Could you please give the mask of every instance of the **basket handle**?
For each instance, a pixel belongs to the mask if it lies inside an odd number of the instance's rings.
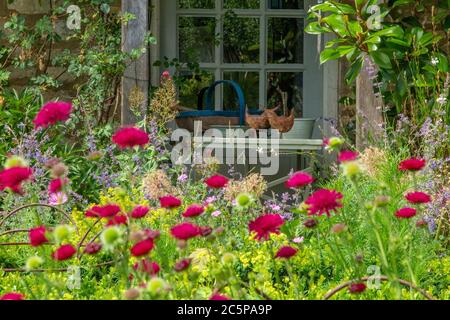
[[[238,83],[232,80],[222,80],[214,82],[214,84],[209,87],[207,91],[206,102],[206,110],[213,110],[213,94],[216,86],[220,84],[228,84],[232,86],[236,93],[238,98],[239,106],[239,121],[240,125],[244,125],[245,123],[245,101],[244,94],[241,88]]]
[[[201,111],[202,109],[203,111],[203,106],[205,94],[209,87],[205,87],[201,89],[198,95],[197,110]]]

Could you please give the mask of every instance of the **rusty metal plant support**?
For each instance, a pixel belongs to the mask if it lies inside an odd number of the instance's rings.
[[[391,281],[390,280],[387,276],[381,275],[383,276],[375,277],[364,277],[360,279],[356,279],[343,283],[326,293],[325,297],[324,295],[324,300],[327,300],[342,290],[348,287],[353,283],[358,282],[362,282],[360,281],[366,282],[370,280]],[[412,283],[402,279],[396,279],[395,281],[399,282],[400,284],[404,286],[409,287],[415,290],[425,297],[426,299],[431,300],[435,300],[435,298],[429,294],[429,293],[422,289],[418,287]]]

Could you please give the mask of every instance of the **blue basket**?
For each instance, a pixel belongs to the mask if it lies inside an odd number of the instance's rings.
[[[230,80],[221,80],[216,82],[209,87],[203,89],[199,92],[197,111],[188,111],[180,112],[176,118],[176,120],[178,127],[186,129],[190,131],[194,131],[194,121],[202,121],[202,126],[205,130],[209,129],[211,125],[238,125],[245,126],[246,105],[243,91],[237,82]],[[232,86],[237,95],[239,106],[239,110],[235,111],[226,111],[228,110],[218,111],[214,110],[213,100],[215,89],[219,84],[227,84]],[[262,111],[255,109],[249,109],[248,114],[261,114]],[[203,105],[205,98],[206,93],[206,106],[204,111],[203,109]]]

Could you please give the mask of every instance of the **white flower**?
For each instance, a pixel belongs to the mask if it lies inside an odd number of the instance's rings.
[[[439,58],[435,57],[434,56],[431,60],[431,64],[434,66],[436,66],[439,62]]]
[[[441,105],[443,106],[444,105],[447,103],[447,99],[445,95],[443,94],[442,94],[437,98],[436,102]]]
[[[297,237],[292,240],[294,243],[302,243],[304,241],[304,237]]]

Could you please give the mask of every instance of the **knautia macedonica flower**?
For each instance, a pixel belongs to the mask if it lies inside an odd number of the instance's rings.
[[[402,171],[418,171],[424,168],[426,163],[426,162],[424,159],[412,158],[409,159],[408,159],[401,161],[398,168]]]
[[[209,299],[210,300],[214,300],[223,301],[230,300],[232,299],[227,296],[216,293],[212,295]]]
[[[183,217],[188,218],[196,217],[204,213],[205,210],[203,206],[197,204],[193,204],[188,207],[182,215]]]
[[[4,295],[0,296],[0,300],[24,300],[26,296],[20,293],[12,292],[8,292],[10,293],[5,293]]]
[[[189,258],[185,259],[183,259],[177,262],[176,263],[174,267],[175,271],[180,272],[185,270],[189,267],[191,263],[191,259]]]
[[[141,261],[137,262],[133,265],[133,269],[136,271],[143,272],[153,276],[154,275],[155,275],[160,272],[160,267],[157,262],[152,262],[147,259],[142,259]]]
[[[136,146],[144,146],[149,143],[149,138],[148,134],[144,131],[138,128],[132,127],[124,128],[118,130],[112,137],[112,141],[122,149],[128,148],[132,148]]]
[[[395,216],[399,218],[406,218],[406,219],[414,217],[417,213],[417,210],[414,208],[404,207],[406,208],[402,208],[396,211]]]
[[[330,212],[335,211],[339,208],[341,208],[342,204],[340,200],[344,197],[342,194],[334,190],[323,189],[319,189],[310,196],[305,202],[308,206],[309,204],[308,211],[309,215],[318,215],[327,214],[327,216],[331,216]]]
[[[290,246],[284,246],[278,250],[275,256],[277,258],[283,258],[288,259],[295,255],[298,251],[298,250]]]
[[[309,219],[307,220],[302,224],[305,226],[305,227],[310,229],[316,227],[318,223],[319,222],[315,219]]]
[[[123,214],[118,214],[110,218],[108,218],[108,222],[107,222],[106,226],[121,225],[127,225],[128,223],[128,219],[127,215]]]
[[[21,194],[23,193],[22,188],[22,183],[28,180],[32,180],[32,175],[33,173],[31,168],[25,167],[11,167],[13,168],[5,169],[0,172],[0,191],[8,189],[15,193]]]
[[[169,196],[164,196],[159,199],[160,201],[160,206],[163,208],[169,208],[171,209],[176,208],[182,205],[182,201],[174,196],[168,195]]]
[[[429,203],[431,200],[431,196],[423,192],[413,192],[406,194],[405,197],[407,201],[413,204],[422,204]]]
[[[86,217],[103,218],[110,218],[114,216],[120,212],[121,210],[119,206],[114,204],[106,204],[108,205],[100,206],[95,206],[90,209],[86,211],[85,215]]]
[[[364,292],[366,289],[366,285],[363,283],[352,283],[349,287],[349,292],[353,294],[360,293]]]
[[[145,217],[148,213],[150,209],[149,207],[145,206],[137,206],[135,207],[134,207],[131,213],[131,217],[135,219],[139,219]]]
[[[133,246],[130,250],[132,256],[136,257],[140,257],[146,255],[154,248],[154,244],[152,239],[146,239],[144,240],[139,242],[134,245]]]
[[[205,180],[205,183],[211,188],[219,189],[225,187],[229,181],[229,179],[223,176],[219,175],[215,175]]]
[[[45,128],[58,122],[64,122],[68,120],[70,116],[72,108],[72,104],[65,102],[47,102],[41,109],[38,113],[33,121],[36,129],[40,127]]]
[[[240,193],[236,198],[236,204],[241,207],[245,207],[252,203],[253,199],[253,198],[250,194],[246,193]]]
[[[76,252],[76,250],[72,245],[68,244],[64,244],[66,245],[62,245],[58,248],[52,253],[52,257],[54,260],[61,261],[67,260],[71,258]]]
[[[297,172],[288,179],[285,184],[287,188],[298,188],[303,187],[307,185],[309,185],[314,182],[314,179],[310,174],[302,172]]]
[[[249,223],[249,231],[257,233],[255,239],[259,240],[263,239],[268,240],[271,233],[279,234],[280,228],[284,223],[283,218],[278,214],[267,214],[257,218],[253,221]]]
[[[200,227],[190,223],[182,223],[180,224],[175,226],[171,228],[171,235],[175,238],[179,240],[188,240],[201,234],[201,230]]]
[[[35,247],[36,247],[48,242],[48,240],[46,237],[46,229],[44,226],[40,226],[29,230],[29,236],[30,244]]]
[[[87,244],[84,250],[84,253],[91,255],[93,255],[97,253],[101,250],[102,246],[102,244],[97,242],[91,242]]]
[[[338,161],[342,163],[345,162],[358,160],[359,154],[360,153],[352,151],[348,150],[345,150],[340,152],[338,157]]]

